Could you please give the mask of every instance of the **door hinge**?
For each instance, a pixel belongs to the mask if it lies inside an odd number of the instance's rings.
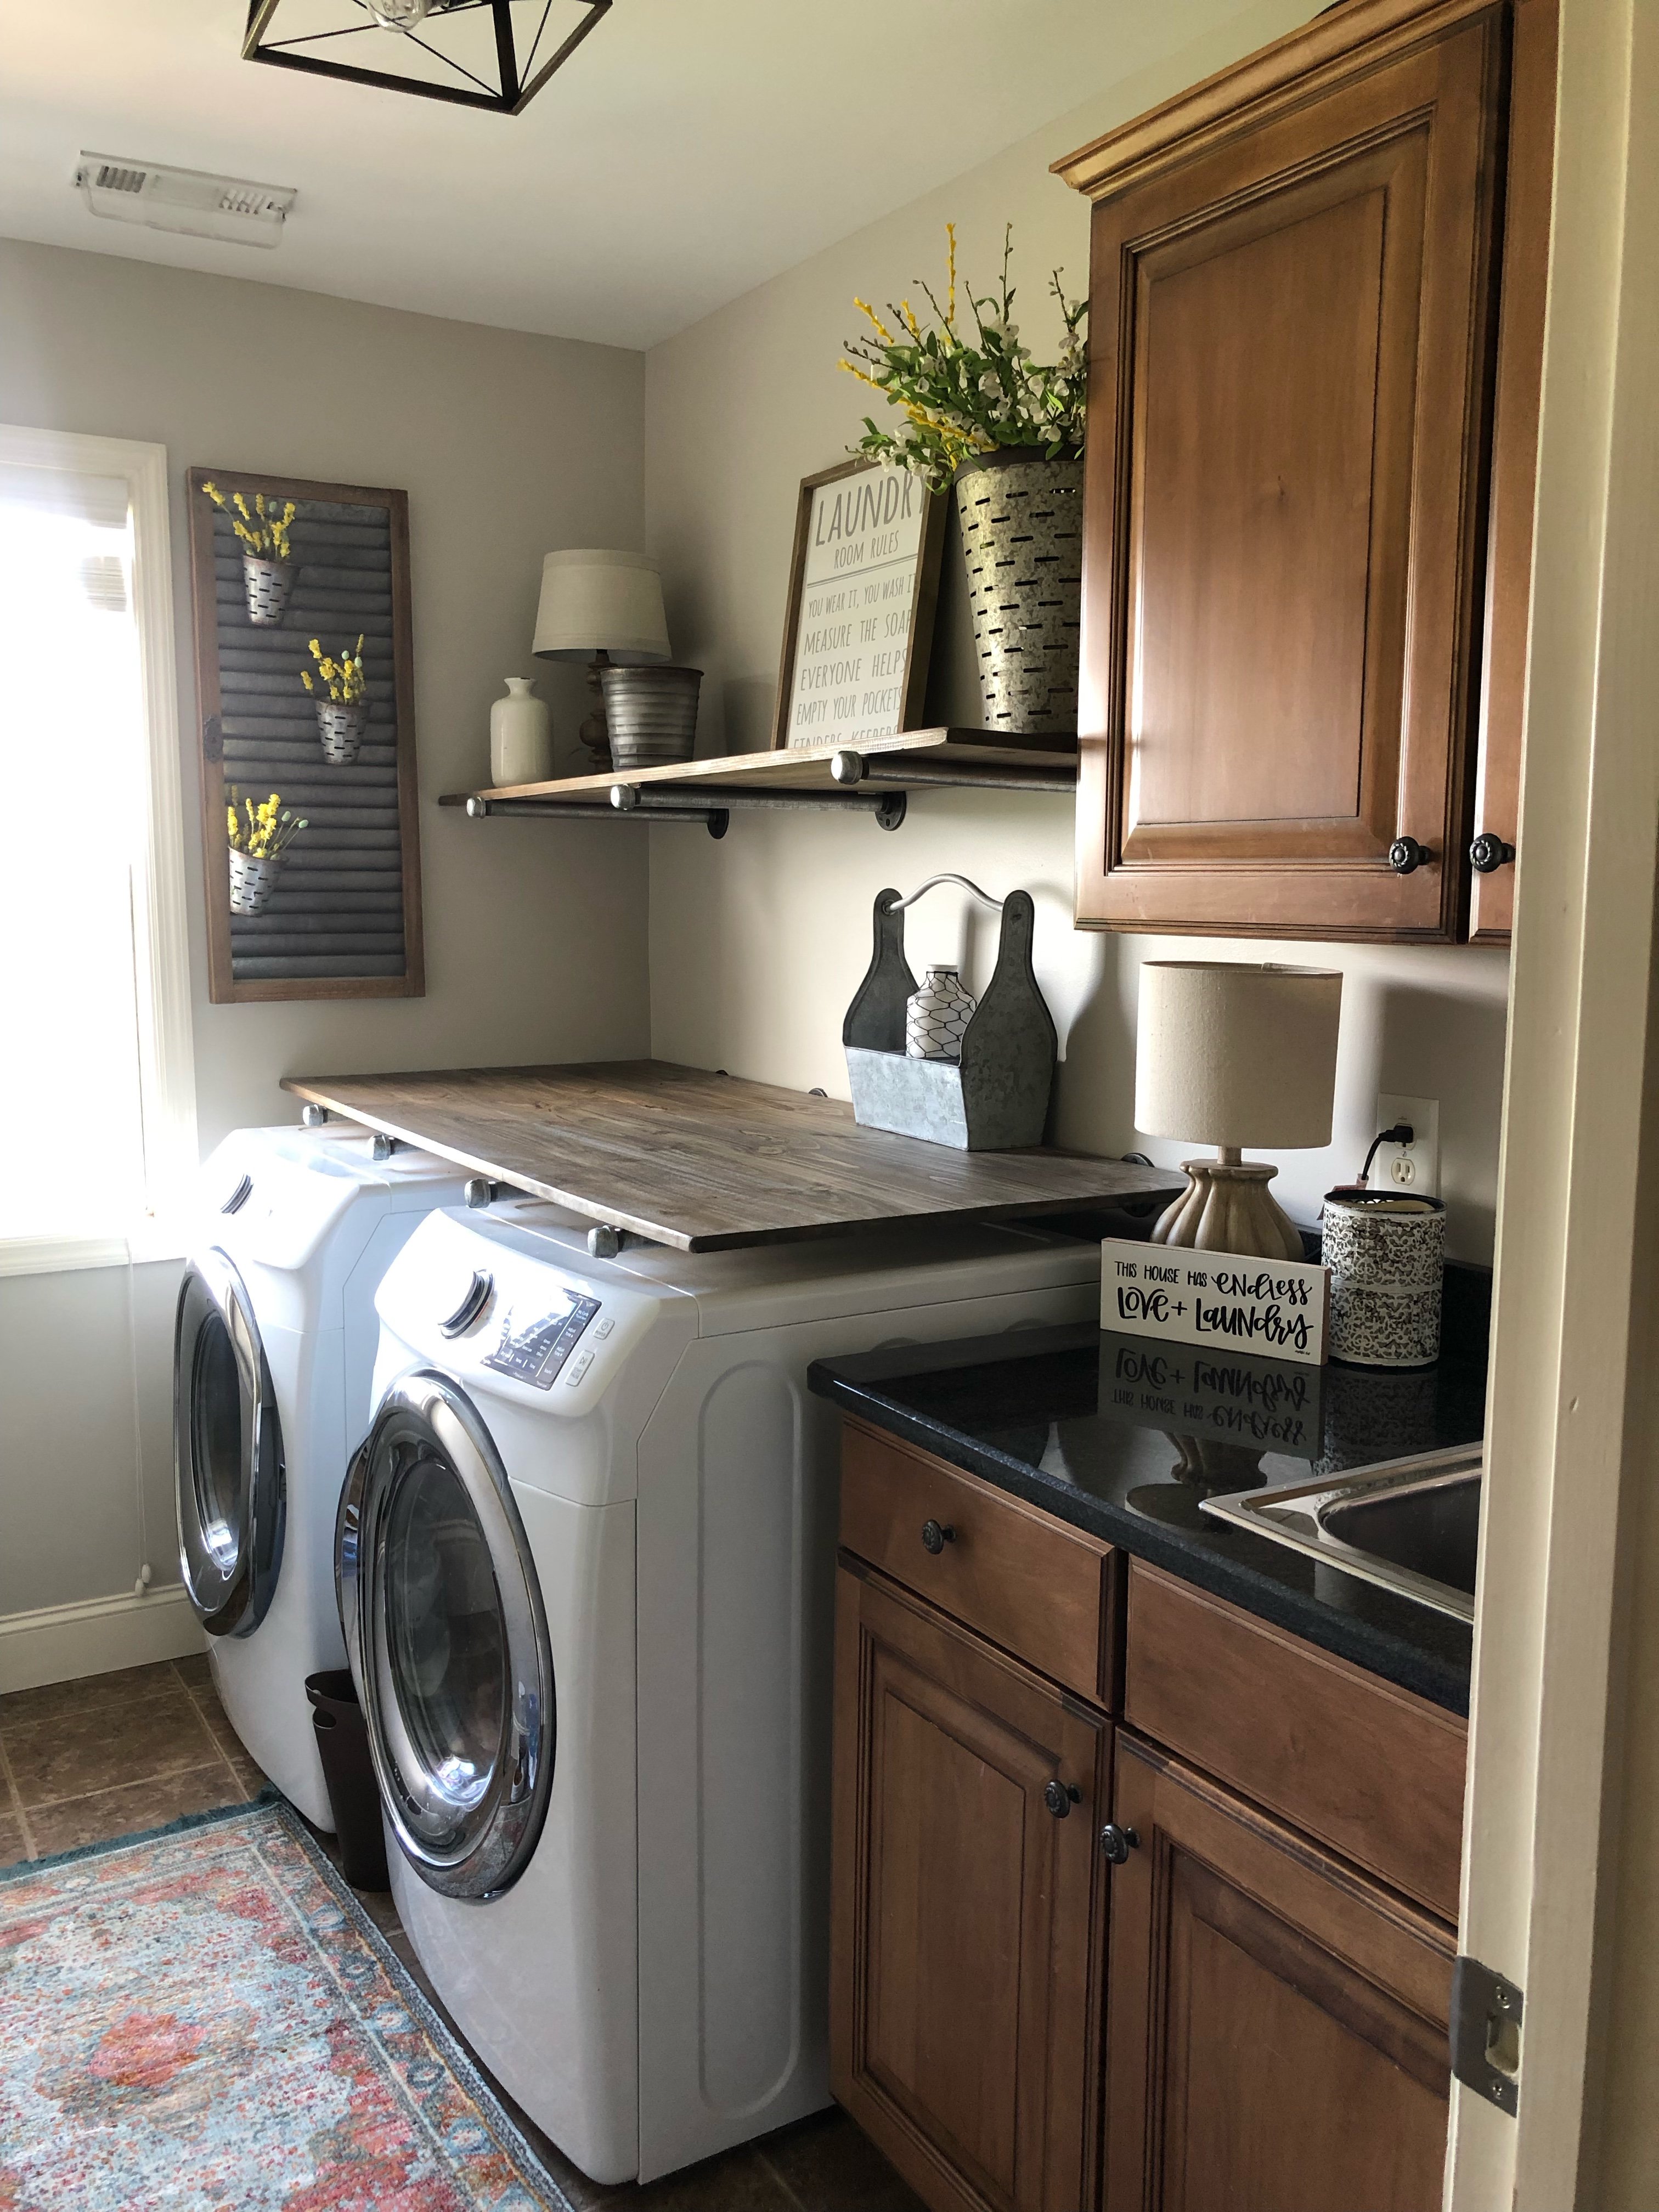
[[[1460,1956],[1454,1961],[1449,2027],[1454,2077],[1513,2118],[1517,2114],[1524,1999],[1522,1989],[1472,1957]]]

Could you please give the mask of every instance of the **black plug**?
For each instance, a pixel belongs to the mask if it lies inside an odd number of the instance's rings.
[[[1410,1123],[1400,1122],[1381,1132],[1374,1138],[1357,1181],[1357,1188],[1363,1189],[1368,1188],[1372,1164],[1378,1148],[1386,1143],[1410,1146],[1414,1140],[1414,1129]]]

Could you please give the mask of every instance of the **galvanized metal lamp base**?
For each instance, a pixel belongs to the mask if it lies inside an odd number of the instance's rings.
[[[601,649],[586,667],[586,681],[590,701],[589,712],[579,727],[578,738],[589,757],[589,774],[609,774],[613,767],[601,672],[601,668],[608,664],[608,655]]]

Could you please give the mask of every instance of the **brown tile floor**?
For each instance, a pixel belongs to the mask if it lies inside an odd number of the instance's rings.
[[[240,1746],[214,1692],[208,1660],[203,1656],[0,1696],[0,1864],[69,1850],[258,1796],[266,1779]],[[921,2203],[844,2113],[830,2111],[647,2186],[601,2187],[580,2175],[506,2097],[502,2097],[578,2212],[629,2207],[635,2212],[922,2212]],[[442,2012],[399,1924],[391,1895],[360,1893],[362,1902],[419,1984]]]

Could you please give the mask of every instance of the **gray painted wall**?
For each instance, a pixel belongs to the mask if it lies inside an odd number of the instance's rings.
[[[507,673],[542,674],[564,751],[574,754],[580,682],[529,658],[542,553],[558,545],[641,542],[642,356],[625,350],[507,332],[104,256],[0,240],[0,421],[164,442],[170,470],[199,1130],[204,1152],[232,1127],[292,1118],[283,1074],[625,1056],[648,1049],[645,832],[524,823],[475,823],[435,804],[440,793],[487,780],[489,706]],[[410,495],[428,992],[424,999],[213,1006],[207,1004],[184,471],[195,464],[404,489]],[[0,1279],[0,1616],[130,1589],[138,1567],[132,1372],[125,1270]],[[155,1265],[133,1273],[151,1563],[158,1581],[174,1577],[167,1391],[174,1267]],[[40,1122],[43,1171],[74,1172],[52,1157],[48,1099]]]
[[[854,294],[880,307],[943,271],[947,220],[957,222],[963,268],[984,292],[996,275],[1005,221],[1015,222],[1017,317],[1038,351],[1053,342],[1053,314],[1042,305],[1049,270],[1063,264],[1070,292],[1087,287],[1088,204],[1048,173],[1050,161],[1293,27],[1310,13],[1306,0],[1262,0],[1202,40],[1062,118],[1048,129],[741,298],[648,354],[646,393],[647,542],[663,558],[677,651],[707,671],[700,747],[713,752],[769,744],[799,480],[840,459],[865,414],[886,404],[836,368],[841,343],[858,322]],[[869,957],[871,902],[884,884],[910,890],[942,869],[963,872],[997,895],[1024,884],[1037,902],[1036,969],[1063,1038],[1057,1133],[1065,1144],[1115,1153],[1136,1146],[1168,1163],[1191,1148],[1140,1138],[1132,1126],[1137,969],[1141,957],[1194,957],[1194,940],[1080,933],[1073,927],[1073,807],[1057,796],[912,793],[908,823],[890,837],[862,819],[736,814],[724,842],[665,826],[652,831],[651,966],[653,1048],[659,1056],[847,1097],[840,1020]],[[1491,1257],[1509,963],[1503,951],[1237,943],[1216,949],[1224,957],[1330,963],[1346,973],[1334,1141],[1330,1151],[1285,1154],[1276,1190],[1294,1216],[1310,1222],[1325,1188],[1358,1170],[1379,1089],[1440,1100],[1443,1177],[1455,1255]],[[947,541],[930,721],[980,721],[958,547]],[[994,953],[994,931],[940,891],[908,918],[911,960],[963,960],[970,988],[982,986]]]

